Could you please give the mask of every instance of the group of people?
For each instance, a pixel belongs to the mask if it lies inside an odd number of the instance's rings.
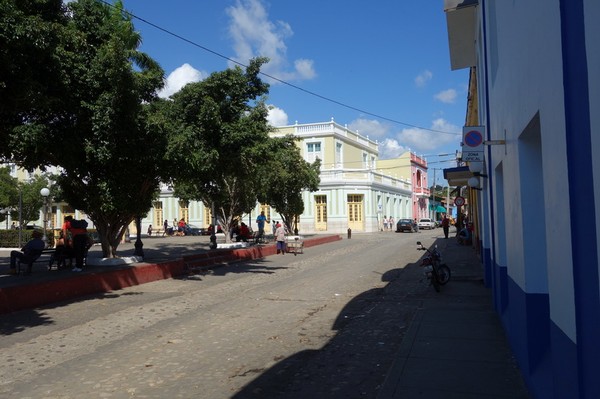
[[[58,263],[58,267],[72,267],[72,258],[75,258],[75,265],[71,271],[82,272],[84,265],[84,261],[86,254],[92,243],[87,233],[87,223],[80,220],[76,220],[71,216],[66,216],[58,239],[55,246],[55,251],[54,258]],[[67,266],[67,260],[69,263]]]
[[[395,221],[392,215],[388,217],[384,215],[383,220],[383,230],[385,231],[389,231],[395,229],[394,223]]]
[[[87,233],[87,222],[79,220],[74,220],[72,216],[66,216],[61,230],[55,244],[55,250],[50,261],[49,267],[56,261],[58,264],[58,268],[67,267],[67,261],[69,262],[68,266],[72,267],[73,257],[75,260],[75,265],[71,270],[75,272],[82,272],[84,265],[84,261],[87,250],[91,247],[91,240]],[[28,266],[24,273],[27,274],[31,273],[32,263],[39,258],[46,247],[46,242],[42,239],[43,233],[37,230],[33,230],[32,235],[32,239],[27,242],[20,251],[12,250],[10,256],[10,269],[9,273],[13,275],[17,273],[16,268],[17,261],[21,263],[26,263]]]
[[[191,231],[189,226],[186,222],[184,218],[183,218],[178,221],[175,219],[171,227],[169,221],[165,219],[163,225],[163,230],[162,235],[163,237],[167,235],[170,236],[176,235],[179,236],[190,235]],[[154,231],[152,224],[150,224],[147,230],[147,235],[151,237]]]

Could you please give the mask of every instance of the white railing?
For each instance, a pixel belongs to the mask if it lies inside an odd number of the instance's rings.
[[[350,130],[345,126],[342,126],[332,121],[323,123],[305,124],[302,125],[298,124],[294,125],[294,134],[318,134],[328,132],[355,140],[358,143],[364,146],[378,149],[378,143],[371,140],[367,137],[362,136],[357,132]]]
[[[385,185],[411,191],[412,185],[408,179],[400,179],[389,176],[375,170],[363,169],[331,169],[329,170],[321,170],[320,175],[321,182],[332,182],[337,181],[346,183],[351,182],[376,182]]]

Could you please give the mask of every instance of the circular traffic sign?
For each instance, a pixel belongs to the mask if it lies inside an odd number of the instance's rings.
[[[465,199],[463,197],[459,196],[455,198],[454,203],[455,205],[460,207],[461,206],[465,204]]]
[[[472,131],[467,132],[464,137],[464,142],[467,146],[472,147],[476,147],[480,146],[483,142],[483,138],[481,133],[480,132],[476,130],[472,130]]]

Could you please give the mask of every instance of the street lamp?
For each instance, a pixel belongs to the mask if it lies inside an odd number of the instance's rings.
[[[134,246],[134,256],[138,256],[142,258],[143,260],[144,256],[143,247],[143,243],[141,239],[141,217],[142,216],[138,215],[135,218],[135,222],[136,226],[137,234],[136,240]]]
[[[48,243],[47,232],[47,225],[48,219],[47,221],[48,209],[48,198],[50,194],[50,190],[45,187],[40,190],[40,194],[43,198],[44,200],[43,215],[43,227],[44,229],[43,234],[43,238],[42,238],[45,244],[46,247]]]
[[[20,184],[19,187],[19,206],[18,210],[19,224],[19,233],[18,237],[19,243],[19,248],[23,247],[22,246],[23,236],[22,238],[23,226],[22,227],[23,222],[22,211],[23,203],[22,199],[23,195],[23,188]]]

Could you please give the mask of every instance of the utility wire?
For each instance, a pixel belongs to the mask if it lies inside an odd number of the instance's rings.
[[[377,114],[364,110],[306,89],[271,75],[263,72],[258,72],[262,75],[287,86],[323,100],[357,112],[390,122],[422,130],[445,134],[454,135],[458,136],[458,133],[426,128],[400,121]],[[147,20],[123,9],[122,12],[132,18],[140,21],[152,27],[187,43],[242,67],[247,68],[248,66],[242,63],[184,37]],[[97,0],[106,5],[115,8],[114,5],[104,0]]]

